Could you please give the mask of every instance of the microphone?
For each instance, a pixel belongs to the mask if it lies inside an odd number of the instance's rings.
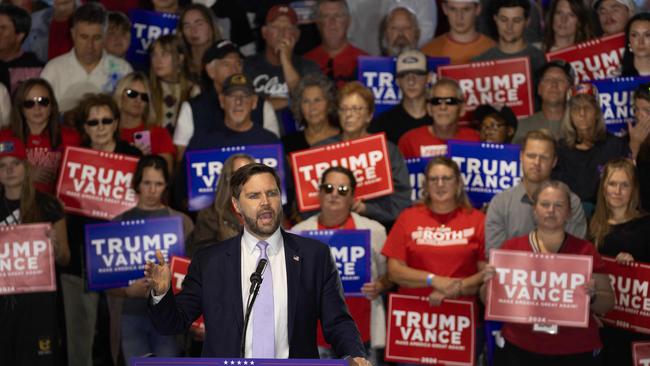
[[[254,273],[251,274],[250,279],[251,283],[250,294],[251,294],[256,291],[258,291],[259,286],[260,287],[263,280],[262,274],[263,274],[268,264],[268,260],[266,259],[260,259],[260,260]]]
[[[252,273],[250,277],[251,285],[249,294],[247,302],[246,310],[244,320],[244,325],[243,332],[240,345],[240,357],[243,358],[245,357],[245,342],[247,330],[248,325],[252,308],[259,291],[261,284],[263,280],[262,274],[263,274],[268,264],[268,259],[260,259],[260,260],[254,273]]]

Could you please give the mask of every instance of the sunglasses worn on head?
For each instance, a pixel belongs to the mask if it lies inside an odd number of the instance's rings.
[[[431,104],[436,106],[440,105],[444,103],[446,105],[458,105],[462,103],[462,100],[452,97],[433,97],[427,100],[427,102]]]
[[[147,93],[145,92],[140,92],[130,89],[126,89],[125,92],[126,96],[132,99],[134,99],[138,97],[144,102],[148,102],[149,101],[149,97]]]
[[[337,187],[337,191],[340,196],[347,196],[350,191],[351,191],[349,186],[343,185],[341,185]],[[320,190],[327,194],[329,194],[333,192],[335,187],[331,184],[321,184],[320,186]]]
[[[45,107],[49,106],[50,102],[50,98],[46,97],[36,97],[31,99],[23,101],[23,107],[26,109],[30,109],[34,107],[37,104],[43,107]]]
[[[96,119],[88,120],[85,122],[87,126],[94,127],[99,125],[100,123],[104,125],[109,125],[111,124],[116,120],[112,118],[104,118],[102,119]]]

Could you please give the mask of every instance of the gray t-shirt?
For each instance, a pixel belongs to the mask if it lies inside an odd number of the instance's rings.
[[[537,85],[536,78],[536,71],[540,69],[546,62],[544,52],[538,48],[530,44],[528,44],[526,48],[519,52],[515,53],[505,53],[496,46],[473,58],[472,61],[487,61],[523,57],[529,56],[531,68],[531,74],[533,77],[534,85]]]
[[[559,141],[561,121],[553,121],[546,119],[542,111],[541,111],[519,121],[515,134],[512,140],[512,143],[517,144],[521,144],[526,136],[528,132],[541,129],[546,129],[550,131],[554,137],[556,141]]]

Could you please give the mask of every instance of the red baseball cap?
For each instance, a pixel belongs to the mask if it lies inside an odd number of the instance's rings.
[[[268,24],[274,21],[281,16],[286,16],[294,26],[298,24],[298,17],[296,13],[290,6],[286,5],[275,5],[268,10],[265,20],[265,24]]]
[[[571,92],[571,96],[574,97],[580,95],[588,95],[592,96],[596,99],[598,99],[598,91],[596,87],[596,86],[591,83],[587,82],[582,82],[572,87]]]
[[[18,159],[23,160],[27,159],[26,151],[24,146],[22,142],[18,139],[14,137],[5,137],[0,139],[0,159],[6,157],[14,157]]]

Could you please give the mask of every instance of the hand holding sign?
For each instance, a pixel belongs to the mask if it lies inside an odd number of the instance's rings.
[[[371,282],[364,283],[360,291],[365,295],[368,300],[373,300],[377,298],[383,291],[385,289],[380,279],[377,279]]]
[[[628,265],[635,260],[633,256],[629,253],[625,252],[620,252],[615,258],[617,263],[624,265]]]
[[[171,273],[169,265],[165,263],[164,256],[160,250],[156,250],[156,257],[159,263],[157,264],[150,261],[147,261],[144,272],[147,285],[153,290],[155,295],[157,296],[165,294],[170,289]]]

